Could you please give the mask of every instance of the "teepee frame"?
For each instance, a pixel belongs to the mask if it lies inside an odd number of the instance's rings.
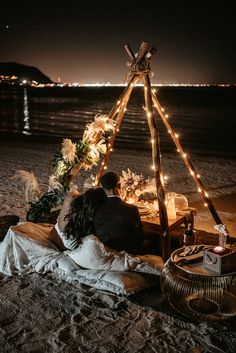
[[[107,150],[103,158],[98,172],[96,176],[96,184],[98,184],[101,177],[106,170],[110,154],[117,135],[132,91],[135,84],[139,81],[143,82],[144,88],[145,108],[148,125],[150,130],[152,146],[152,155],[153,171],[156,184],[160,223],[162,248],[162,256],[165,261],[169,258],[171,251],[171,243],[166,206],[165,202],[164,179],[162,169],[160,143],[154,108],[160,116],[179,152],[198,189],[201,193],[206,205],[214,218],[216,224],[223,224],[215,208],[206,191],[198,173],[197,173],[188,156],[183,149],[176,133],[167,120],[167,117],[156,96],[151,86],[150,79],[150,63],[152,58],[156,51],[156,47],[152,47],[149,51],[149,44],[143,40],[140,46],[138,54],[134,54],[129,44],[124,45],[131,61],[131,68],[127,76],[128,84],[116,103],[108,114],[108,118],[115,120],[116,126],[114,133],[109,138],[107,146]]]

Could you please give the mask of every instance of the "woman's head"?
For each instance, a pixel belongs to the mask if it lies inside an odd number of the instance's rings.
[[[88,189],[84,194],[80,195],[73,200],[70,207],[69,211],[65,217],[68,222],[65,227],[64,232],[68,237],[81,238],[85,236],[94,232],[94,227],[93,222],[95,213],[98,207],[104,202],[107,197],[103,189],[101,188]]]
[[[105,200],[107,198],[104,190],[100,187],[97,188],[89,189],[83,194],[83,206],[84,212],[89,218],[93,220],[94,216],[95,213],[97,209]]]

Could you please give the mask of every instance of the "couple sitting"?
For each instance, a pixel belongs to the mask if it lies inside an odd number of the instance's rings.
[[[143,231],[140,216],[137,207],[126,203],[119,198],[119,176],[113,172],[108,172],[102,176],[100,182],[102,187],[87,190],[83,195],[70,194],[64,203],[57,221],[55,228],[62,241],[65,248],[70,249],[74,249],[79,245],[80,239],[89,234],[94,234],[99,238],[102,243],[112,249],[120,251],[124,250],[129,253],[136,254],[140,252],[143,239]]]
[[[90,189],[81,195],[71,194],[65,199],[56,225],[41,223],[23,222],[10,227],[4,239],[0,244],[0,273],[9,276],[34,272],[41,273],[51,272],[57,277],[62,275],[64,280],[84,283],[94,287],[122,294],[129,294],[151,285],[150,275],[154,275],[156,282],[163,267],[163,261],[159,256],[147,255],[138,255],[142,240],[142,225],[137,207],[123,202],[117,195],[119,183],[119,177],[113,172],[104,174],[101,180],[102,187]]]

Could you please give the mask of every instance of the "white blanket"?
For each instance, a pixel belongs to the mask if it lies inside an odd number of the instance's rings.
[[[51,237],[53,226],[46,224],[37,224],[29,222],[26,222],[10,227],[2,243],[0,243],[0,272],[9,276],[35,272],[42,273],[52,272],[70,282],[77,281],[102,289],[108,290],[120,294],[128,294],[133,293],[152,284],[154,279],[153,275],[158,279],[163,266],[163,262],[161,258],[157,256],[148,255],[144,256],[133,256],[123,251],[119,252],[110,249],[106,247],[93,235],[86,236],[80,245],[77,249],[61,252],[53,242]],[[134,271],[143,273],[134,273]]]

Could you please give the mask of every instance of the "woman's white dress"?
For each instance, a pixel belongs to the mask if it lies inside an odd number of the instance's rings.
[[[131,255],[123,251],[119,252],[108,248],[94,235],[90,235],[82,239],[80,244],[74,240],[66,239],[56,223],[55,229],[68,250],[62,252],[52,241],[51,234],[54,226],[50,224],[38,224],[30,222],[22,222],[15,226],[10,227],[4,239],[0,244],[0,272],[5,275],[12,276],[35,272],[42,273],[52,272],[59,276],[72,281],[77,281],[91,285],[97,288],[108,290],[117,293],[126,294],[147,285],[148,281],[142,279],[142,275],[147,274],[157,275],[159,276],[163,266],[163,260],[158,256],[151,255],[137,256]],[[140,274],[130,271],[141,272]]]

